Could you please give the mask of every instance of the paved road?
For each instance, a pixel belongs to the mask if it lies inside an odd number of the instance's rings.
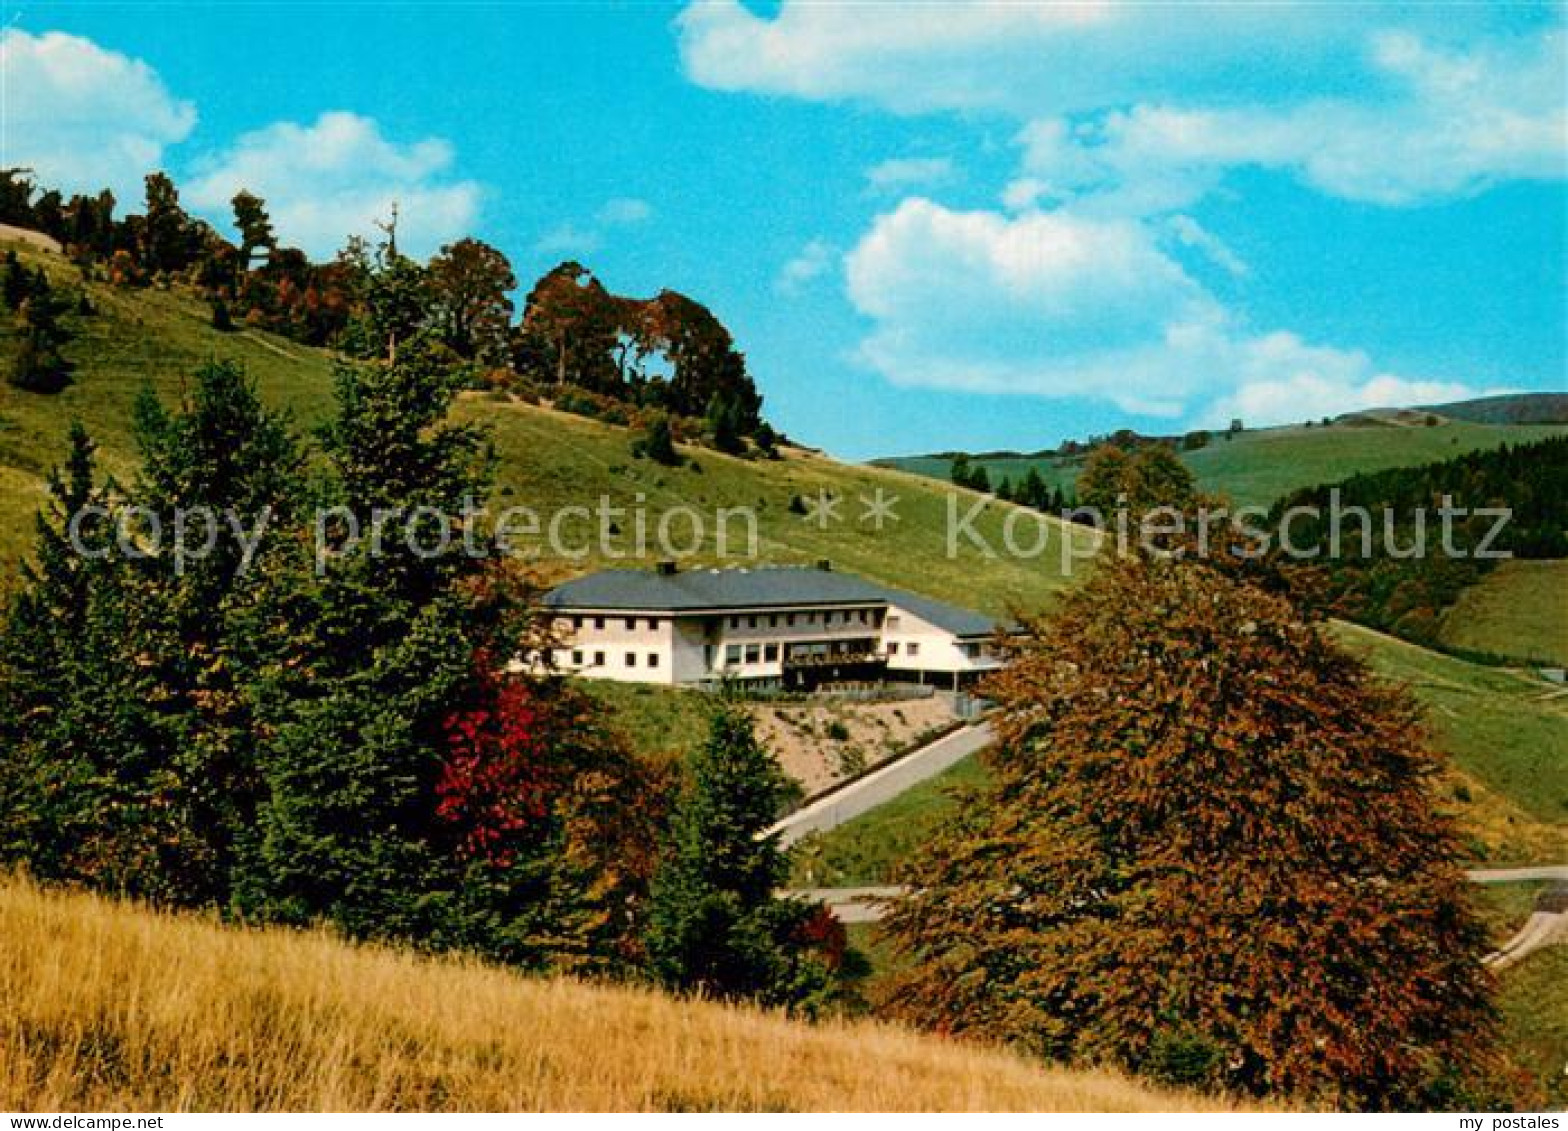
[[[896,886],[869,887],[793,889],[780,892],[781,896],[825,904],[834,917],[845,924],[873,922],[880,920],[883,916],[886,901],[898,898],[907,892],[907,888]]]
[[[1538,880],[1558,881],[1541,894],[1537,907],[1517,934],[1482,961],[1499,969],[1517,962],[1529,953],[1544,946],[1568,942],[1568,865],[1550,865],[1516,869],[1471,871],[1466,874],[1475,883],[1528,882]],[[883,916],[886,902],[907,893],[907,888],[895,886],[799,889],[780,893],[824,904],[843,923],[876,922]]]
[[[982,722],[953,732],[907,754],[840,788],[820,796],[768,829],[766,834],[777,834],[781,845],[788,846],[809,833],[827,831],[851,820],[887,802],[920,782],[927,780],[988,745],[995,739],[990,724]]]
[[[1541,881],[1568,881],[1568,865],[1545,865],[1519,868],[1467,871],[1466,876],[1474,882],[1484,884]]]
[[[1503,969],[1519,961],[1534,951],[1550,945],[1568,941],[1568,882],[1557,880],[1538,896],[1535,909],[1518,932],[1501,947],[1483,960],[1485,964],[1495,969]]]

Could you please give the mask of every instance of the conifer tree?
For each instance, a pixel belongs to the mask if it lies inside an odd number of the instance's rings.
[[[143,463],[129,492],[132,501],[156,518],[170,544],[183,523],[184,546],[165,545],[159,555],[123,561],[120,567],[136,585],[135,628],[126,642],[137,649],[141,671],[158,683],[160,710],[170,734],[162,765],[179,784],[181,818],[187,825],[193,862],[185,871],[191,886],[182,899],[192,903],[222,898],[231,886],[237,855],[254,833],[259,784],[236,638],[229,622],[256,600],[257,581],[268,557],[277,551],[302,499],[302,456],[287,416],[262,404],[255,384],[233,363],[210,363],[197,370],[188,396],[171,412],[147,389],[135,403],[133,425]]]
[[[72,517],[104,501],[104,492],[95,486],[94,447],[81,423],[72,422],[67,462],[48,476],[49,503],[37,514],[33,561],[22,565],[22,585],[13,599],[0,634],[0,861],[27,861],[33,873],[47,877],[66,873],[72,844],[87,835],[92,768],[85,751],[49,742],[72,700],[89,614],[91,558],[76,551],[70,540]],[[102,529],[77,523],[78,540],[96,552],[102,539]]]
[[[760,835],[774,820],[788,787],[780,768],[756,739],[749,716],[727,705],[715,713],[707,740],[691,761],[689,787],[678,804],[673,823],[671,855],[655,879],[648,945],[651,973],[666,988],[726,999],[752,999],[768,1004],[812,1009],[828,995],[832,980],[827,965],[805,945],[809,926],[821,910],[803,902],[778,899],[773,894],[785,876],[786,864],[775,840]]]
[[[292,558],[274,564],[254,617],[255,671],[252,690],[266,739],[259,754],[268,797],[260,814],[260,842],[241,894],[243,904],[267,916],[296,921],[327,917],[356,935],[427,936],[440,929],[445,909],[430,894],[454,887],[449,861],[439,852],[435,797],[441,766],[443,720],[469,681],[487,610],[468,591],[483,565],[461,553],[461,540],[440,550],[434,515],[460,516],[465,497],[483,498],[490,467],[478,432],[444,421],[456,380],[414,345],[404,347],[398,363],[345,367],[337,377],[338,415],[322,436],[334,478],[323,501],[345,509],[363,527],[361,540],[344,539],[319,569],[308,541],[301,539]],[[376,509],[397,516],[377,546],[369,531]],[[422,506],[430,518],[409,536],[409,521]]]

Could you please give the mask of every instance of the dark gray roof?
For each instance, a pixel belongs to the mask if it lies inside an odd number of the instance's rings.
[[[978,612],[891,588],[882,587],[888,601],[924,620],[959,637],[988,636],[995,632],[999,626],[998,620]]]
[[[545,604],[551,608],[665,611],[672,612],[850,603],[881,603],[884,590],[856,576],[808,567],[766,567],[751,569],[697,569],[667,574],[644,570],[606,570],[563,584],[545,596]]]
[[[982,614],[881,585],[850,574],[809,567],[774,566],[757,568],[695,569],[666,574],[651,570],[604,570],[561,585],[544,596],[544,604],[551,609],[672,612],[696,612],[777,607],[782,608],[832,604],[894,604],[927,621],[958,636],[982,636],[994,631],[998,622]]]

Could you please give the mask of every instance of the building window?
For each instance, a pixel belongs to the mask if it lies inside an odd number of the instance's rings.
[[[746,645],[745,654],[747,664],[753,664],[759,662],[761,653],[759,645],[754,644]]]
[[[776,644],[766,644],[764,652],[766,661],[771,662],[777,661],[779,657],[779,646]]]
[[[603,630],[605,627],[605,618],[601,617],[596,617],[594,620],[594,628],[598,630]]]
[[[580,630],[583,625],[583,618],[579,616],[574,616],[569,618],[571,628],[574,630]]]
[[[980,645],[973,643],[964,644],[964,653],[967,658],[971,659],[975,659],[979,657],[981,653]]]
[[[774,628],[778,627],[778,615],[769,615],[769,627]]]
[[[885,619],[884,623],[885,627],[890,630],[898,628],[901,622],[901,618],[897,615],[889,614]]]
[[[737,616],[731,616],[729,622],[729,627],[732,629],[739,629],[741,624],[741,618]]]
[[[605,653],[602,651],[595,651],[593,654],[593,662],[595,667],[603,667],[605,664]]]
[[[571,654],[571,664],[575,667],[581,667],[583,664],[583,652],[580,650],[574,650]]]
[[[658,668],[660,660],[658,653],[654,652],[650,652],[647,657],[647,666],[650,668]]]
[[[625,628],[630,631],[635,631],[636,627],[636,618],[629,617],[625,619]]]
[[[739,644],[730,644],[726,646],[725,655],[725,661],[726,665],[734,665],[740,663],[742,654],[742,650]]]
[[[748,618],[748,627],[755,630],[758,626],[758,619],[755,615]]]
[[[899,644],[896,642],[890,642],[887,646],[887,652],[889,656],[897,655],[899,651]]]
[[[795,614],[791,613],[786,615],[786,627],[794,627],[795,623]]]
[[[659,624],[658,618],[648,618],[647,623],[647,628],[652,631],[657,631]]]
[[[636,668],[636,653],[632,652],[627,652],[625,655],[625,666],[629,668]]]
[[[920,646],[918,642],[909,642],[906,651],[908,655],[912,657],[918,655]]]

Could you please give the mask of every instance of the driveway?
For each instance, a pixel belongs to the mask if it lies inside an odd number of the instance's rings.
[[[827,831],[856,818],[896,797],[915,785],[931,778],[992,743],[995,735],[988,722],[962,728],[935,740],[838,787],[822,793],[768,829],[763,835],[777,835],[782,846],[788,846],[810,833]]]

